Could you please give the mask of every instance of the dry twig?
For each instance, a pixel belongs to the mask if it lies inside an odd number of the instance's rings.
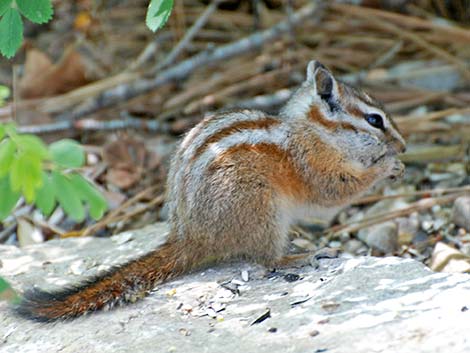
[[[272,41],[288,31],[292,25],[297,25],[310,18],[314,18],[318,21],[321,17],[316,12],[323,8],[318,4],[309,4],[304,7],[294,14],[290,20],[284,20],[271,28],[254,34],[230,44],[219,47],[213,50],[205,51],[185,60],[169,69],[160,73],[153,79],[140,79],[134,82],[122,84],[100,93],[75,110],[71,112],[61,114],[58,118],[60,120],[75,120],[103,108],[109,107],[150,91],[171,81],[185,78],[192,72],[197,69],[210,64],[214,64],[235,56],[240,55],[261,47],[267,42]]]
[[[331,227],[325,230],[323,234],[328,234],[330,237],[345,232],[354,232],[364,228],[391,220],[400,217],[408,216],[412,213],[428,209],[436,205],[447,204],[454,201],[457,198],[466,194],[466,192],[460,192],[458,193],[454,193],[450,195],[439,197],[423,199],[411,204],[407,207],[394,211],[390,211],[385,213],[381,213],[362,220],[355,221],[344,224]]]

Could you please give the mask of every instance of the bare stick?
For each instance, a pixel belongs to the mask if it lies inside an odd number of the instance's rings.
[[[393,119],[398,123],[404,123],[408,122],[412,124],[415,124],[419,122],[428,122],[438,120],[449,116],[455,114],[470,114],[470,107],[466,107],[462,108],[450,108],[442,110],[432,112],[421,115],[414,116],[410,115],[401,117],[400,115]]]
[[[226,109],[236,108],[257,109],[263,110],[266,109],[271,109],[276,106],[279,106],[283,104],[290,98],[294,91],[290,89],[285,88],[277,91],[273,94],[259,95],[249,99],[242,100],[232,103],[225,105]]]
[[[79,131],[103,131],[129,129],[129,128],[134,129],[162,133],[167,133],[171,131],[171,125],[157,120],[149,120],[136,118],[128,114],[122,114],[121,119],[117,120],[100,121],[93,119],[85,119],[74,121],[62,121],[46,124],[23,126],[18,127],[18,131],[22,133],[39,134],[43,134],[56,133],[62,131],[72,130]]]
[[[186,33],[179,43],[177,44],[163,61],[150,71],[154,73],[158,72],[162,69],[173,63],[174,61],[181,53],[187,45],[191,42],[194,37],[206,23],[212,14],[217,8],[221,0],[214,0],[206,9],[193,25]]]
[[[329,228],[324,231],[324,234],[328,234],[331,236],[344,232],[352,232],[397,218],[409,215],[409,214],[431,208],[436,205],[440,205],[449,203],[453,201],[457,198],[466,194],[466,191],[445,196],[433,198],[422,199],[414,203],[407,207],[397,210],[378,214],[362,220],[350,222],[346,224],[338,225]]]
[[[416,17],[406,15],[383,10],[359,6],[338,3],[334,2],[331,6],[332,9],[340,11],[348,15],[354,14],[355,15],[360,15],[368,20],[372,18],[383,19],[387,19],[403,26],[414,28],[423,28],[440,32],[446,34],[449,39],[458,39],[466,42],[470,42],[470,33],[467,29],[454,26],[449,26],[443,25],[437,21],[432,21]]]
[[[153,79],[144,79],[129,83],[122,84],[101,93],[91,99],[77,109],[71,112],[62,114],[57,118],[60,120],[74,120],[99,110],[127,100],[150,91],[169,82],[187,77],[190,73],[199,68],[225,60],[261,47],[267,42],[272,41],[288,31],[291,25],[298,25],[304,21],[313,18],[318,22],[322,17],[318,15],[314,16],[313,13],[324,7],[317,3],[312,3],[302,8],[296,13],[292,17],[290,21],[285,20],[266,30],[256,33],[230,44],[225,45],[212,50],[202,52],[162,72]]]
[[[466,78],[470,79],[470,72],[467,65],[459,59],[443,49],[432,44],[423,39],[419,36],[409,31],[402,27],[398,27],[397,25],[372,17],[368,13],[352,11],[350,14],[356,17],[362,18],[366,18],[368,22],[381,29],[393,33],[399,37],[413,42],[420,47],[454,65],[459,69]]]
[[[470,191],[470,186],[463,186],[465,187],[443,188],[431,189],[427,190],[423,190],[407,193],[396,194],[388,195],[373,195],[364,197],[353,204],[358,205],[366,204],[382,200],[388,199],[392,199],[406,197],[413,197],[417,196],[430,195],[452,193],[464,191]]]
[[[87,236],[94,233],[103,228],[107,225],[113,222],[113,219],[115,219],[129,207],[137,202],[143,198],[155,192],[157,188],[156,186],[146,188],[126,201],[114,210],[107,214],[106,216],[96,223],[88,227],[81,232],[78,233],[76,232],[65,234],[61,237],[67,237],[74,236],[72,237],[83,236]],[[161,200],[159,197],[157,199]]]

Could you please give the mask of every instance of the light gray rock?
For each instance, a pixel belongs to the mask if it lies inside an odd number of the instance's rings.
[[[358,238],[374,249],[376,249],[384,253],[392,253],[398,250],[399,246],[398,239],[398,227],[396,223],[391,221],[386,222],[382,223],[376,225],[359,230],[358,234]]]
[[[470,232],[470,196],[463,196],[456,199],[452,211],[452,216],[453,220],[456,225],[465,229]]]
[[[229,264],[184,276],[161,286],[145,299],[137,303],[110,311],[97,313],[71,321],[51,324],[39,324],[20,319],[7,310],[7,303],[0,303],[0,353],[45,352],[114,352],[211,352],[301,353],[325,351],[329,353],[368,352],[406,353],[469,352],[470,310],[465,309],[469,306],[470,278],[467,274],[452,274],[434,273],[415,261],[396,258],[380,258],[362,257],[355,259],[322,259],[318,270],[308,267],[283,271],[300,275],[300,279],[289,282],[282,276],[264,276],[265,272],[258,266],[241,263]],[[20,249],[10,246],[0,246],[1,274],[16,287],[24,289],[35,283],[44,288],[75,282],[108,266],[145,252],[161,243],[166,227],[162,225],[157,225],[110,239],[66,239]],[[87,263],[80,275],[71,270],[74,263]],[[252,324],[268,310],[271,314],[263,322]],[[241,271],[249,271],[248,282],[243,281]],[[238,288],[240,294],[236,295],[228,288]]]

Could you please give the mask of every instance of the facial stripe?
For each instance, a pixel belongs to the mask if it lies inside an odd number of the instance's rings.
[[[320,110],[320,109],[317,105],[313,105],[310,109],[309,114],[308,116],[311,121],[318,123],[324,127],[329,130],[333,130],[337,128],[337,123],[333,121],[327,120],[329,119],[324,118],[323,114]]]
[[[308,117],[312,121],[319,124],[326,129],[330,131],[334,131],[338,129],[348,130],[353,131],[365,131],[363,128],[357,127],[350,123],[342,121],[333,121],[326,119],[318,106],[314,105],[310,109]]]
[[[354,105],[349,105],[345,107],[347,112],[350,116],[360,119],[363,119],[364,117],[364,113],[358,106]]]
[[[344,93],[344,91],[343,84],[342,84],[338,82],[337,91],[338,89],[338,97],[340,101],[343,101]]]

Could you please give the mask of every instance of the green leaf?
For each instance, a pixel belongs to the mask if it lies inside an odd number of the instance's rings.
[[[0,177],[4,176],[5,175],[9,172],[11,165],[14,159],[15,149],[15,145],[11,139],[6,139],[1,142],[0,143]]]
[[[0,85],[0,99],[5,100],[3,99],[7,99],[10,96],[11,92],[8,86]]]
[[[23,15],[31,21],[35,23],[41,24],[46,23],[52,18],[53,13],[53,9],[52,5],[51,0],[16,0],[18,8]]]
[[[4,300],[9,302],[13,304],[17,304],[20,302],[20,298],[7,281],[0,277],[0,300]]]
[[[93,219],[97,220],[101,218],[108,207],[106,200],[96,188],[96,187],[87,181],[84,177],[79,174],[75,173],[71,175],[71,181],[80,198],[84,201],[89,202],[89,210],[90,214]]]
[[[13,8],[8,8],[0,20],[0,53],[6,57],[9,58],[13,57],[20,46],[23,40],[23,23],[20,15],[17,10]]]
[[[20,193],[12,191],[9,180],[8,175],[0,179],[0,196],[1,194],[0,203],[0,220],[5,219],[11,212],[20,198]]]
[[[49,216],[54,209],[56,204],[55,189],[51,180],[47,173],[43,172],[42,175],[42,186],[37,192],[36,200],[35,204],[44,215]]]
[[[59,173],[54,171],[52,174],[52,182],[55,190],[55,194],[58,201],[60,205],[68,216],[80,223],[85,217],[85,213],[84,208],[82,202],[69,178]]]
[[[0,0],[0,16],[4,14],[11,6],[12,0]]]
[[[171,13],[173,6],[173,0],[151,0],[151,1],[148,7],[146,18],[146,23],[149,29],[154,32],[165,25]]]
[[[85,154],[83,148],[80,144],[73,140],[68,139],[64,139],[51,144],[49,147],[53,161],[63,167],[70,168],[77,168],[82,166],[85,162]]]
[[[16,135],[15,142],[17,143],[18,147],[22,152],[40,160],[41,161],[49,157],[49,151],[44,143],[41,139],[34,135],[26,134]]]
[[[14,123],[7,123],[5,124],[4,125],[5,131],[7,135],[11,136],[12,135],[16,135],[16,127]]]
[[[10,174],[10,184],[13,191],[21,191],[25,198],[26,202],[30,203],[34,201],[36,196],[36,190],[43,185],[42,184],[41,160],[36,158],[30,154],[20,153],[14,161],[12,162]]]
[[[0,86],[0,107],[4,105],[5,101],[10,95],[11,92],[10,91],[9,87],[1,85]],[[2,127],[0,125],[0,131]],[[0,141],[1,139],[1,134],[0,136]]]
[[[5,128],[1,123],[0,126],[0,143],[1,141],[5,135]],[[0,90],[1,92],[1,87],[3,86],[0,86]]]

